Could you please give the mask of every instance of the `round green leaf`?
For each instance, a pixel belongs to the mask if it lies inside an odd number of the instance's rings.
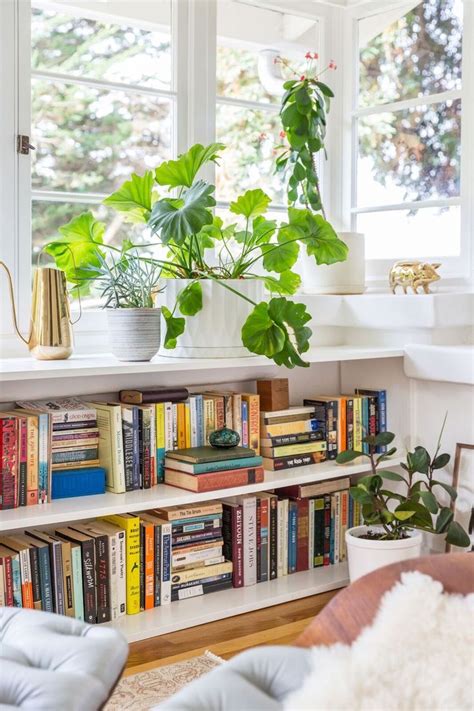
[[[180,312],[185,316],[193,316],[202,309],[203,301],[203,296],[202,287],[199,281],[195,281],[183,289],[178,295],[177,299]]]
[[[203,165],[208,162],[217,162],[219,152],[225,148],[224,144],[220,143],[213,143],[205,147],[200,144],[195,144],[185,153],[179,156],[177,160],[172,160],[163,163],[155,170],[155,179],[158,184],[173,187],[191,187],[198,172]]]
[[[442,453],[435,458],[432,464],[433,469],[440,469],[445,467],[449,462],[451,457],[448,453]]]
[[[166,244],[173,239],[180,246],[188,236],[199,233],[204,226],[213,224],[213,215],[211,209],[216,203],[212,195],[215,189],[213,185],[208,185],[203,181],[198,181],[189,189],[185,192],[182,199],[163,199],[156,202],[153,207],[149,225],[153,233],[158,233],[162,242]]]
[[[279,244],[271,243],[261,245],[263,257],[263,265],[266,271],[281,273],[290,269],[297,262],[299,251],[299,245],[297,241],[300,233],[298,229],[289,225],[280,229],[277,239]]]
[[[165,349],[175,349],[177,342],[177,338],[185,331],[185,319],[180,317],[179,318],[173,317],[168,307],[162,306],[161,311],[166,323],[167,327],[164,344]]]
[[[271,199],[262,189],[255,189],[253,190],[248,190],[235,201],[230,203],[229,210],[235,214],[242,215],[248,219],[256,217],[265,213],[271,200]]]
[[[242,343],[252,352],[270,357],[282,350],[285,343],[285,334],[281,327],[276,324],[268,314],[268,303],[260,302],[252,311],[245,322],[242,328]]]

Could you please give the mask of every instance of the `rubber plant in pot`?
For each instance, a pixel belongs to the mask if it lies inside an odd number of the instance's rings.
[[[315,52],[306,52],[307,65],[303,74],[295,70],[287,59],[279,56],[275,60],[291,78],[284,82],[281,102],[280,117],[283,129],[280,134],[282,141],[275,149],[277,154],[276,171],[283,173],[288,182],[287,197],[290,206],[303,206],[326,220],[318,173],[318,157],[322,152],[327,160],[326,143],[327,116],[334,93],[330,87],[320,79],[323,74],[336,69],[336,63],[331,60],[321,72],[318,68],[319,55]],[[303,261],[302,266],[305,289],[313,293],[362,293],[365,289],[365,256],[363,235],[352,232],[342,232],[339,236],[348,248],[348,258],[343,262]]]
[[[165,334],[160,352],[167,355],[194,357],[217,357],[263,355],[286,367],[308,366],[301,356],[308,350],[312,331],[307,325],[311,318],[304,305],[290,299],[302,282],[293,267],[303,246],[311,258],[327,263],[345,259],[346,249],[327,221],[306,209],[290,208],[287,220],[278,223],[265,217],[271,199],[260,189],[248,190],[229,205],[233,220],[227,225],[215,213],[214,186],[198,178],[198,172],[208,163],[217,162],[224,145],[215,143],[208,146],[195,145],[177,159],[163,163],[153,172],[149,171],[140,177],[136,175],[118,191],[105,200],[107,205],[143,221],[158,240],[159,261],[166,286],[163,296],[162,317]],[[264,290],[270,291],[271,297],[266,300]]]
[[[364,524],[347,530],[345,536],[348,558],[350,579],[353,581],[377,568],[396,562],[420,556],[423,533],[446,535],[447,542],[457,546],[466,547],[470,545],[470,538],[460,524],[455,521],[452,509],[442,504],[439,498],[445,491],[453,502],[457,495],[455,489],[438,478],[436,472],[446,466],[450,459],[450,454],[440,452],[441,435],[433,458],[423,446],[416,446],[412,452],[407,453],[406,462],[400,464],[404,474],[379,469],[381,463],[389,458],[396,452],[396,448],[377,454],[378,448],[390,446],[396,436],[390,432],[384,432],[377,435],[365,436],[362,441],[368,445],[368,453],[348,449],[338,454],[336,461],[342,465],[362,456],[367,457],[370,463],[371,473],[359,479],[349,490],[351,498],[360,505]],[[386,481],[398,483],[390,489]]]
[[[86,212],[76,217],[59,229],[60,236],[45,246],[44,250],[53,257],[58,267],[65,271],[67,279],[72,285],[72,295],[89,295],[93,286],[97,290],[102,304],[106,310],[109,341],[112,352],[120,361],[149,361],[158,352],[160,341],[160,310],[154,306],[155,295],[160,291],[159,284],[161,269],[160,265],[142,255],[142,247],[135,246],[128,240],[123,240],[121,246],[117,247],[103,242],[105,224],[95,220],[91,212]]]

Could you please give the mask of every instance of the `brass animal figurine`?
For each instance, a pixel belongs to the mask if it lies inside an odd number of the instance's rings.
[[[439,263],[427,263],[416,261],[402,261],[394,264],[390,271],[389,278],[389,282],[391,290],[395,294],[397,286],[401,286],[406,295],[407,289],[410,286],[415,294],[421,286],[425,294],[430,293],[430,283],[440,280],[440,276],[436,270],[442,265]]]

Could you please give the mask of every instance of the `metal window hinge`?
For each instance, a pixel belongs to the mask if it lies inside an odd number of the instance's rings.
[[[30,137],[27,135],[21,135],[21,134],[17,136],[17,153],[24,155],[29,155],[31,150],[36,150],[35,146],[30,144]]]

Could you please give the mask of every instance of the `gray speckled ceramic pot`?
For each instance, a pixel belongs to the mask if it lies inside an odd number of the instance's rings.
[[[161,310],[157,308],[138,308],[134,309],[107,309],[107,317],[109,340],[112,353],[119,361],[150,361],[156,354],[160,345],[160,324]]]

